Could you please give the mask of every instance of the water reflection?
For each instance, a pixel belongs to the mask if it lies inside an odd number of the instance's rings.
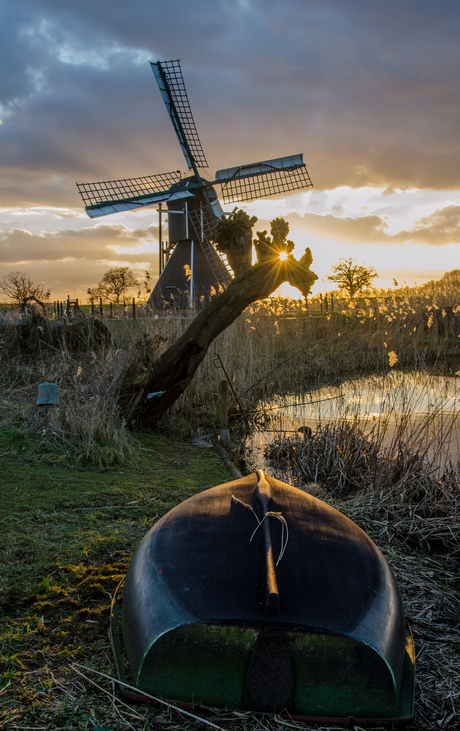
[[[288,394],[282,397],[278,396],[260,406],[272,419],[271,430],[254,433],[247,442],[248,460],[253,465],[266,466],[263,454],[264,446],[281,432],[289,435],[296,432],[304,424],[315,430],[316,425],[346,420],[357,421],[365,433],[378,427],[385,430],[384,444],[389,443],[403,424],[405,433],[413,442],[415,446],[423,446],[438,464],[444,464],[449,460],[457,462],[460,452],[460,378],[433,375],[420,372],[407,373],[392,372],[388,374],[345,381],[335,387],[330,385],[302,394]]]

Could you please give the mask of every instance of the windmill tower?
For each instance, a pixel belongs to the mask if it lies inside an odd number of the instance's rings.
[[[224,203],[247,201],[310,187],[312,183],[301,154],[233,167],[217,171],[213,181],[206,180],[199,171],[208,166],[196,128],[188,98],[179,60],[150,63],[191,175],[184,178],[178,171],[131,179],[77,184],[88,215],[92,218],[158,204],[160,220],[159,263],[159,277],[148,303],[156,309],[173,306],[181,308],[199,306],[209,298],[210,293],[226,287],[232,279],[231,269],[215,247],[213,237],[218,220],[224,215],[215,187],[220,186],[220,195]],[[162,217],[164,213],[169,217],[169,241],[165,248],[161,236]],[[161,208],[164,202],[168,205],[166,210]]]

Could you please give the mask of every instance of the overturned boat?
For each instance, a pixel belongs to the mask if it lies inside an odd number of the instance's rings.
[[[317,498],[259,472],[200,493],[174,508],[151,529],[136,550],[125,580],[121,610],[123,643],[135,687],[153,696],[187,704],[200,703],[208,706],[289,714],[291,718],[337,722],[353,720],[363,723],[407,721],[413,714],[414,648],[396,582],[386,559],[367,535],[348,518]],[[114,645],[117,649],[116,628],[112,630]],[[116,648],[117,664],[122,664]]]

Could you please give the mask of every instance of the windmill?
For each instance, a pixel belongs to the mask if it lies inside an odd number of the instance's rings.
[[[184,177],[177,171],[130,179],[77,184],[88,215],[92,218],[158,204],[160,221],[159,252],[159,277],[148,303],[155,308],[198,306],[208,298],[210,293],[226,287],[232,279],[232,272],[214,245],[213,236],[217,222],[224,214],[215,187],[220,186],[220,195],[224,203],[247,201],[310,187],[312,184],[301,154],[284,157],[218,170],[213,181],[206,180],[199,171],[208,166],[195,125],[184,82],[179,60],[150,63],[191,175]],[[169,243],[164,245],[161,231],[162,213],[167,213],[169,221]],[[161,208],[165,201],[167,210]]]

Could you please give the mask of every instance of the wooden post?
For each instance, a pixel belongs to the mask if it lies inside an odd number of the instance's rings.
[[[161,275],[163,268],[163,262],[162,229],[162,203],[160,202],[158,207],[159,221],[159,276]]]
[[[322,313],[323,309],[323,296],[321,292],[320,294],[320,310]]]
[[[325,311],[328,312],[328,297],[327,292],[324,297],[325,305]]]
[[[103,314],[103,307],[102,298],[101,296],[99,300],[99,305],[100,317],[102,320]]]
[[[331,295],[331,311],[334,311],[334,297],[332,292]]]
[[[91,316],[94,320],[94,301],[91,301]]]
[[[227,380],[221,380],[219,385],[220,395],[220,440],[223,444],[227,443],[229,438],[228,419],[228,385],[229,385]]]
[[[136,318],[135,299],[134,297],[133,297],[132,301],[132,305],[133,319],[134,321]]]

